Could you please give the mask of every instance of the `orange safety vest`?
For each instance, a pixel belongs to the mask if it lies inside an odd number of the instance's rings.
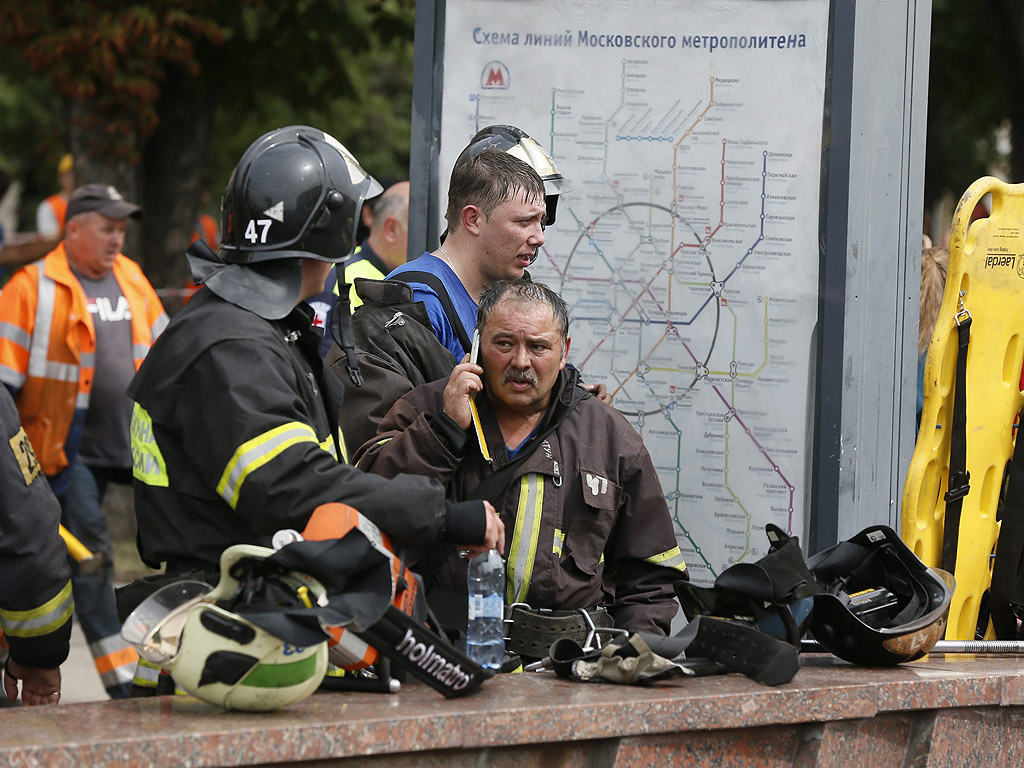
[[[68,200],[63,193],[57,193],[46,198],[46,202],[52,207],[58,224],[58,229],[61,233],[64,228]]]
[[[15,393],[15,400],[23,425],[45,474],[53,476],[65,469],[74,457],[68,457],[64,449],[72,429],[81,429],[92,389],[96,341],[95,330],[84,291],[70,269],[63,241],[43,259],[21,268],[11,278],[0,295],[0,381]],[[152,344],[169,322],[160,300],[138,265],[119,253],[112,270],[131,311],[132,357],[137,371]]]
[[[195,230],[191,233],[190,244],[202,237],[209,247],[216,251],[219,246],[219,239],[218,226],[213,217],[205,213],[201,213],[198,218],[197,226]]]

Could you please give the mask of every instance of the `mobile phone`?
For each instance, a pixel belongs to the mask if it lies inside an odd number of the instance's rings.
[[[480,341],[480,333],[478,327],[474,332],[469,362],[473,364],[478,364]]]

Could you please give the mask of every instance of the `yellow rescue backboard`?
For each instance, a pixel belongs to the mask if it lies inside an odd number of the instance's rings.
[[[961,198],[952,220],[947,281],[938,320],[928,349],[924,373],[924,401],[920,430],[904,487],[901,511],[901,536],[927,566],[940,566],[949,466],[953,398],[958,342],[956,318],[959,310],[971,314],[970,339],[966,371],[966,460],[971,489],[963,500],[955,566],[956,587],[949,613],[946,639],[974,640],[980,605],[990,585],[992,558],[999,530],[996,511],[1006,464],[1013,452],[1013,425],[1024,400],[1019,388],[1024,346],[1024,184],[1009,185],[987,176],[973,183]],[[992,214],[971,223],[970,216],[985,194],[992,194]],[[984,636],[992,637],[991,622]]]

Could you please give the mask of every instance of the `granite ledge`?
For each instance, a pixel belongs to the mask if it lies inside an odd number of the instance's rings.
[[[408,683],[398,695],[321,693],[277,713],[222,713],[190,697],[171,697],[0,711],[0,764],[11,766],[164,766],[168,765],[215,766],[310,762],[350,757],[563,742],[582,742],[657,735],[872,718],[879,714],[955,708],[1017,706],[1024,702],[1024,660],[1011,656],[934,656],[894,669],[868,669],[845,664],[829,656],[807,655],[797,676],[788,684],[770,689],[738,675],[676,680],[650,688],[566,682],[547,673],[506,676],[490,681],[473,696],[447,701],[423,685]]]

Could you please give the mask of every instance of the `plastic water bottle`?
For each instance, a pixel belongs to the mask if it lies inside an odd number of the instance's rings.
[[[486,668],[497,669],[502,666],[504,654],[504,611],[503,596],[505,585],[505,565],[499,553],[492,549],[471,559],[468,565],[467,579],[468,597],[467,654],[470,659]]]

